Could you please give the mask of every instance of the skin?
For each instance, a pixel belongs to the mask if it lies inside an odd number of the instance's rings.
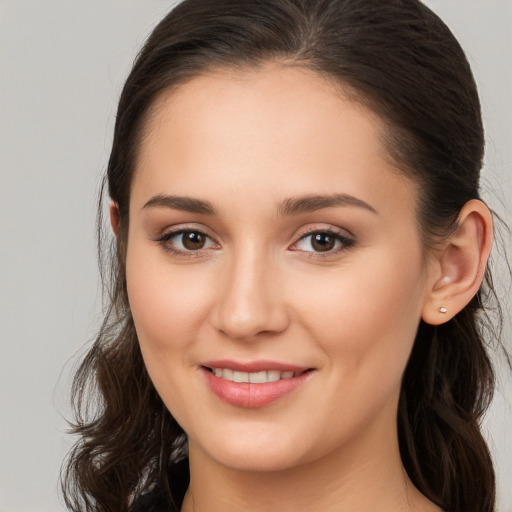
[[[155,387],[189,438],[191,482],[182,511],[377,511],[440,510],[414,488],[402,466],[397,445],[396,414],[401,379],[421,317],[432,323],[446,321],[477,291],[490,245],[490,218],[482,204],[476,201],[460,214],[465,231],[435,254],[426,256],[417,226],[417,186],[394,167],[380,141],[385,123],[311,71],[271,64],[255,71],[208,73],[159,98],[146,129],[131,190],[126,268],[129,300],[145,363]],[[271,360],[314,369],[302,387],[263,408],[245,408],[228,404],[210,392],[200,366],[213,358],[246,361]],[[287,199],[313,195],[345,194],[358,201],[289,214],[282,211]],[[174,204],[147,204],[162,194],[208,201],[216,213],[183,211]],[[332,251],[316,252],[308,233],[329,230],[351,242],[338,241]],[[180,234],[171,238],[168,233],[185,228],[208,235],[203,249],[187,251]],[[118,231],[119,221],[114,204],[111,210],[113,229]],[[447,315],[438,312],[440,305],[450,309]],[[466,245],[477,255],[467,257]]]

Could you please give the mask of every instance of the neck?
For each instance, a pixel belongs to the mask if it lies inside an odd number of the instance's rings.
[[[391,440],[376,439],[370,440],[364,435],[360,442],[351,443],[351,448],[338,451],[316,460],[278,471],[264,472],[243,471],[227,467],[208,457],[200,447],[190,443],[190,458],[191,480],[181,512],[254,512],[264,510],[268,512],[299,512],[315,510],[326,512],[429,512],[440,510],[418,492],[407,476],[400,459],[396,431]]]

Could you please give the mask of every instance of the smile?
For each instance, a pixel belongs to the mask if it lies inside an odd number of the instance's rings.
[[[272,363],[266,363],[262,362],[250,364],[225,363],[217,362],[217,364],[202,365],[202,372],[206,380],[207,386],[211,392],[223,401],[234,406],[246,408],[254,408],[263,407],[281,399],[302,387],[315,372],[313,368],[303,368]]]
[[[283,371],[274,370],[251,372],[237,371],[226,368],[210,368],[209,370],[216,376],[235,383],[254,383],[259,384],[280,381],[278,380],[290,379],[298,376],[305,372]]]

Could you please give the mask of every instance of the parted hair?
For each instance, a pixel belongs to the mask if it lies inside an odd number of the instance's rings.
[[[75,375],[72,392],[75,415],[72,431],[78,438],[62,470],[62,488],[67,507],[75,512],[128,512],[141,495],[156,489],[173,510],[177,510],[185,488],[174,485],[179,479],[175,462],[186,456],[186,436],[158,395],[145,369],[126,292],[125,266],[130,188],[145,125],[158,96],[212,69],[255,69],[270,61],[310,69],[338,83],[350,97],[379,115],[386,122],[385,147],[399,170],[419,184],[418,226],[427,252],[455,228],[459,212],[467,201],[478,198],[484,139],[479,100],[471,69],[460,45],[445,24],[419,0],[183,0],[156,26],[138,55],[120,97],[110,158],[99,202],[98,234],[107,306],[101,329]],[[479,292],[461,312],[443,325],[431,326],[421,321],[402,384],[397,416],[400,451],[404,467],[417,489],[444,510],[452,512],[493,512],[495,508],[495,478],[492,462],[480,428],[481,417],[490,403],[495,381],[487,350],[489,335],[499,327],[490,325],[488,309],[496,306],[490,270]],[[101,213],[107,193],[120,209],[120,232],[115,240],[105,232]]]

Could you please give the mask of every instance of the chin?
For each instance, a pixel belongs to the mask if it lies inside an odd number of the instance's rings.
[[[211,459],[215,460],[218,464],[236,471],[253,472],[273,472],[287,470],[302,463],[305,455],[297,450],[298,446],[289,439],[283,439],[283,434],[277,439],[275,435],[265,440],[259,440],[249,434],[246,438],[235,438],[226,436],[225,441],[210,442],[210,446],[203,446],[202,451],[207,453]]]
[[[217,458],[218,463],[233,470],[243,472],[268,473],[283,471],[296,467],[299,464],[295,457],[286,456],[282,454],[276,453],[269,449],[268,453],[257,452],[249,453],[232,453],[228,454],[224,453]]]

